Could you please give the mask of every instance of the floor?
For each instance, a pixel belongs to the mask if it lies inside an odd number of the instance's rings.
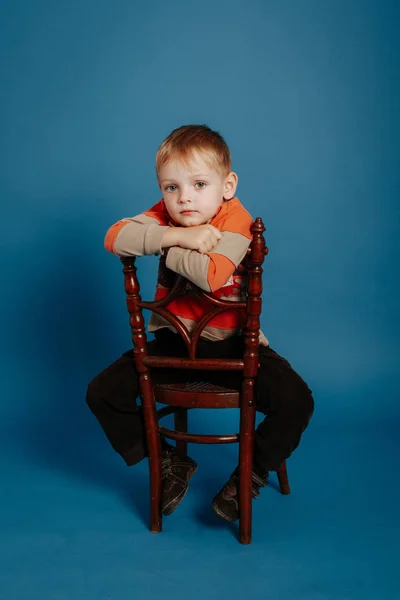
[[[275,474],[271,475],[271,483],[254,503],[253,544],[244,547],[237,541],[237,524],[227,525],[211,511],[210,502],[236,463],[236,446],[190,446],[190,453],[199,463],[198,473],[192,478],[187,496],[174,514],[164,519],[163,532],[157,535],[148,531],[148,477],[146,461],[129,470],[111,450],[99,427],[84,405],[81,424],[70,434],[71,425],[57,415],[49,422],[18,421],[2,433],[3,450],[0,455],[2,483],[0,526],[0,600],[107,600],[142,600],[160,595],[165,600],[180,598],[233,598],[309,600],[380,600],[399,598],[399,519],[400,493],[396,464],[399,453],[398,424],[392,420],[338,423],[315,414],[299,448],[287,462],[292,494],[284,497],[277,490]],[[192,418],[191,426],[204,427],[212,422],[209,432],[234,430],[235,414],[226,417],[226,411],[207,411]]]

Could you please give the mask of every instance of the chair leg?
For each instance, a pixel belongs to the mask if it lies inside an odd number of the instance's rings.
[[[287,472],[286,461],[283,461],[283,462],[277,471],[277,475],[280,489],[281,493],[285,495],[290,494],[291,490],[290,489],[290,485],[289,485]]]
[[[156,533],[161,532],[162,528],[161,497],[162,491],[161,456],[161,449],[157,418],[156,407],[154,400],[153,389],[148,377],[144,374],[141,374],[142,405],[143,409],[146,426],[146,434],[149,464],[150,486],[150,531]]]
[[[245,544],[250,544],[252,539],[252,477],[253,455],[255,417],[255,406],[241,408],[240,427],[239,456],[239,498],[240,520],[239,526],[240,530],[239,537],[240,543]]]
[[[185,408],[178,408],[174,414],[174,422],[175,430],[180,432],[187,433],[188,429],[188,410]],[[176,440],[176,450],[180,456],[187,456],[187,441]]]

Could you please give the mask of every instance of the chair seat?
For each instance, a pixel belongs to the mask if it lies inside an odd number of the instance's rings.
[[[155,401],[173,406],[177,406],[205,408],[238,408],[240,396],[238,390],[206,382],[197,381],[193,382],[165,383],[154,384]]]

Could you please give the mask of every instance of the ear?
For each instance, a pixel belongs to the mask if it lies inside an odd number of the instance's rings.
[[[236,173],[234,172],[230,172],[225,179],[224,184],[224,199],[227,200],[231,200],[235,195],[236,190],[238,183],[238,177]]]

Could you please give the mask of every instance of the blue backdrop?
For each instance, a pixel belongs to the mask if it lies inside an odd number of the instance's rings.
[[[84,402],[87,381],[131,345],[119,260],[103,250],[103,237],[110,224],[125,216],[131,216],[154,204],[161,196],[156,184],[154,157],[159,144],[173,128],[189,123],[204,123],[220,131],[228,142],[239,179],[238,196],[252,214],[263,218],[270,252],[265,264],[262,326],[273,347],[290,361],[312,387],[317,405],[311,429],[331,432],[333,448],[335,426],[358,427],[362,421],[384,437],[398,422],[399,193],[399,79],[398,4],[387,0],[321,1],[183,1],[18,0],[1,2],[0,43],[2,60],[0,193],[2,213],[0,310],[2,319],[0,430],[8,452],[23,457],[22,464],[57,463],[86,477],[86,455],[107,457],[112,452]],[[150,257],[138,262],[145,297],[152,296],[157,259]],[[310,459],[319,449],[310,446]]]
[[[141,211],[159,199],[153,160],[158,146],[171,129],[186,123],[205,123],[221,131],[228,141],[240,179],[238,195],[252,214],[264,217],[270,254],[266,263],[263,326],[275,349],[288,356],[316,390],[334,394],[334,412],[374,414],[378,389],[380,410],[397,411],[392,378],[396,364],[398,285],[395,269],[398,244],[398,47],[392,3],[348,2],[265,3],[207,2],[198,10],[186,2],[86,2],[7,2],[3,13],[1,42],[3,59],[1,192],[3,217],[3,292],[1,301],[6,382],[5,408],[15,410],[7,394],[41,401],[63,374],[74,395],[80,394],[87,379],[129,344],[119,261],[103,251],[103,236],[110,223]],[[144,283],[156,260],[145,259]],[[332,402],[319,402],[319,411],[332,408]],[[25,377],[17,376],[23,363]]]

